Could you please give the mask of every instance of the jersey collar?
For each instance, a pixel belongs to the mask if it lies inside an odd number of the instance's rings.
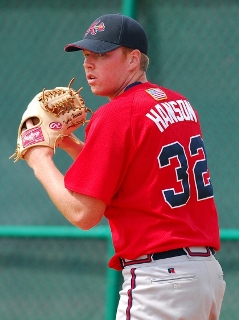
[[[142,84],[142,82],[138,82],[140,81],[129,84],[131,85],[125,86],[127,87],[123,90],[126,91],[131,88],[137,85]]]

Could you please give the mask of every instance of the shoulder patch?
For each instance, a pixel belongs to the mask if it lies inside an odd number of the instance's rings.
[[[158,101],[160,100],[167,99],[167,96],[164,91],[159,88],[151,88],[144,91],[148,92],[147,93],[151,95],[154,99]]]

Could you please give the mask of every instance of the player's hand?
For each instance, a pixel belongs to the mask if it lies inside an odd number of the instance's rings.
[[[60,139],[59,140],[57,147],[61,148],[61,149],[66,151],[75,146],[78,144],[82,143],[73,133],[68,136],[63,137]]]
[[[84,146],[84,143],[80,140],[73,134],[72,134],[69,136],[64,137],[61,139],[59,139],[58,147],[65,151],[66,152],[74,159],[76,159],[76,158],[82,150]]]
[[[33,168],[40,162],[42,161],[46,161],[47,158],[50,158],[50,160],[53,156],[53,149],[49,147],[45,146],[36,146],[27,150],[25,154],[24,153],[24,158],[30,167]],[[34,126],[32,119],[28,119],[25,124],[22,130],[22,132]]]

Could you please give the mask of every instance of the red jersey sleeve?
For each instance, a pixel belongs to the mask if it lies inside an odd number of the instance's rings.
[[[122,98],[118,104],[118,100],[105,105],[98,109],[92,117],[86,128],[86,136],[85,145],[81,153],[65,175],[65,186],[70,190],[97,198],[109,205],[112,198],[116,193],[124,178],[125,173],[134,153],[134,148],[130,126],[131,102],[126,98],[122,105]]]

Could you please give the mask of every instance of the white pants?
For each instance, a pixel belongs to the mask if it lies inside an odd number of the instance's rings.
[[[116,320],[218,320],[226,285],[223,279],[223,273],[220,265],[213,255],[206,257],[194,257],[186,255],[176,257],[163,259],[140,264],[136,264],[128,266],[123,269],[123,273],[124,281],[122,291],[120,291],[120,299],[116,316]]]

